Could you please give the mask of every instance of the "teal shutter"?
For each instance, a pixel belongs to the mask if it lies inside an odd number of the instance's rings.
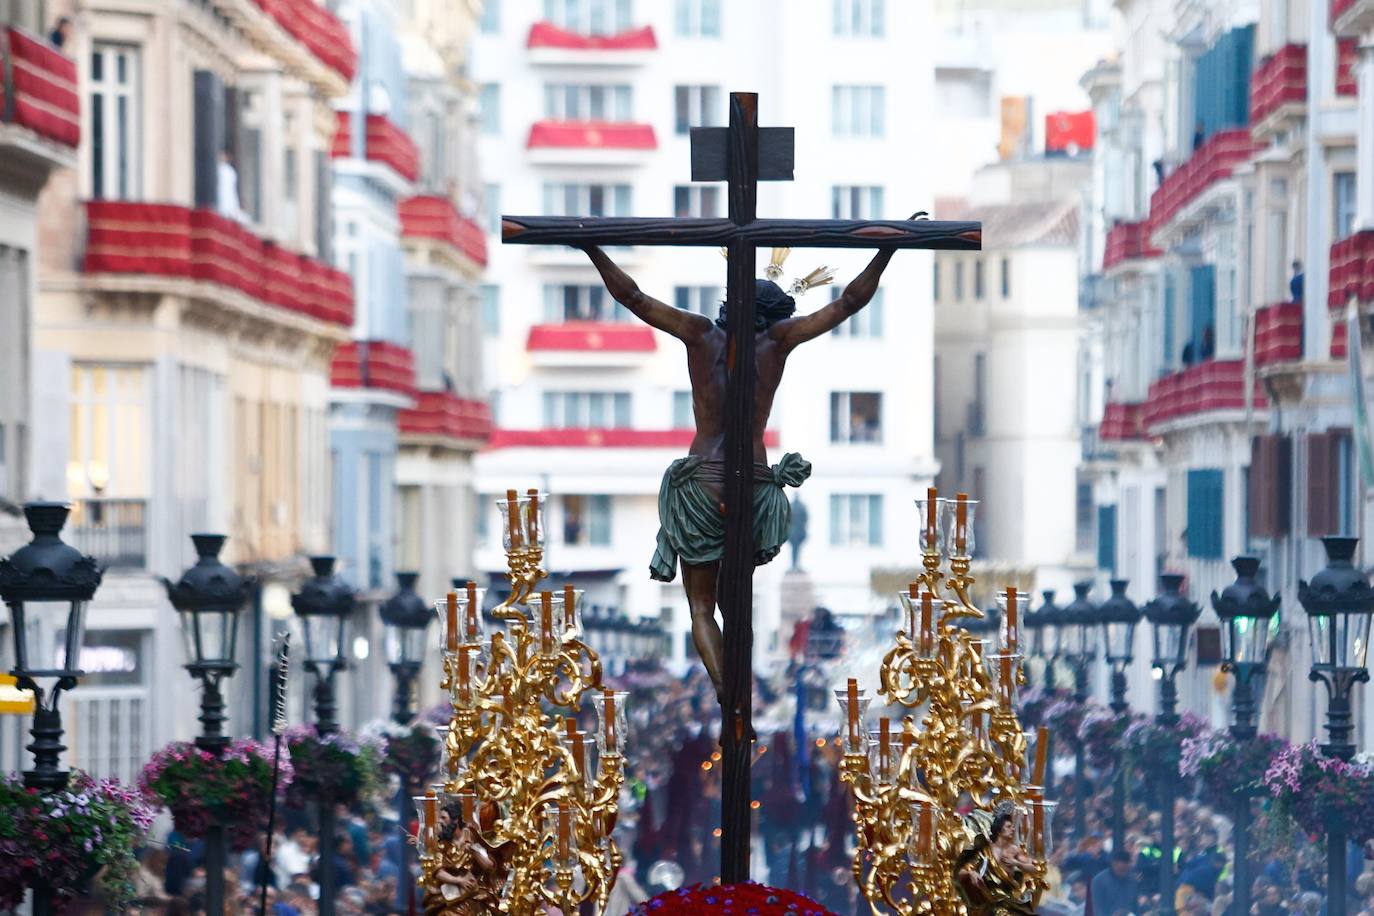
[[[1203,357],[1202,345],[1206,329],[1212,327],[1213,349],[1215,349],[1215,266],[1208,264],[1190,268],[1190,287],[1189,291],[1190,317],[1190,340],[1193,346],[1193,354],[1195,362],[1201,362]]]
[[[1113,505],[1098,506],[1097,515],[1097,567],[1115,573],[1117,512],[1117,506]]]
[[[1166,369],[1174,365],[1174,361],[1177,357],[1175,350],[1175,308],[1176,286],[1173,273],[1167,273],[1164,280],[1163,301],[1162,332],[1161,336],[1163,349],[1161,366]]]
[[[1189,556],[1198,559],[1222,559],[1224,552],[1224,525],[1223,472],[1219,469],[1197,469],[1188,471],[1187,484],[1187,546]]]

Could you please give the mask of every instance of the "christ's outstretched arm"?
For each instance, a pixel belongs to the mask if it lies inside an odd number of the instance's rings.
[[[863,271],[847,286],[842,294],[826,306],[808,314],[779,322],[772,329],[772,334],[786,352],[833,329],[855,314],[870,302],[877,290],[880,279],[896,249],[883,249],[878,252]]]
[[[688,344],[699,339],[713,326],[711,321],[702,315],[669,306],[641,291],[635,281],[615,264],[599,247],[586,245],[583,249],[600,273],[610,295],[648,325],[673,335]]]

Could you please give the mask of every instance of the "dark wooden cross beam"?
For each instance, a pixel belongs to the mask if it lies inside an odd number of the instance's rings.
[[[725,544],[717,592],[724,625],[722,757],[723,761],[721,879],[725,884],[747,880],[751,825],[752,585],[754,567],[752,438],[755,371],[754,290],[757,246],[852,248],[980,249],[982,228],[977,222],[756,219],[757,181],[792,179],[793,139],[791,128],[759,128],[756,93],[731,93],[729,128],[697,128],[692,131],[692,180],[728,182],[728,219],[534,217],[502,216],[503,242],[516,244],[725,246],[728,252],[727,309],[727,377],[724,449]]]

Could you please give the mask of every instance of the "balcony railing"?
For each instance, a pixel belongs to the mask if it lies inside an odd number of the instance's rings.
[[[0,121],[28,128],[40,136],[74,149],[80,141],[80,108],[76,62],[49,46],[46,42],[15,26],[0,26],[0,117]]]
[[[1267,306],[1257,310],[1255,318],[1255,364],[1261,367],[1302,360],[1303,354],[1303,308],[1301,303],[1286,302]]]
[[[483,401],[463,399],[448,391],[421,391],[416,393],[414,407],[400,411],[398,418],[398,428],[402,434],[428,438],[432,437],[478,443],[484,442],[490,438],[492,430],[492,420],[489,406]]]
[[[1103,441],[1125,441],[1144,439],[1145,431],[1142,423],[1143,405],[1138,402],[1108,402],[1105,406],[1103,415],[1098,431],[1098,438]]]
[[[350,341],[337,349],[331,364],[330,385],[337,388],[366,388],[387,390],[410,396],[415,394],[415,372],[413,355],[409,349],[387,341],[374,340],[370,341]]]
[[[1333,243],[1330,254],[1330,277],[1328,303],[1330,309],[1344,308],[1348,301],[1353,298],[1362,302],[1374,302],[1374,230],[1365,230]]]
[[[105,569],[141,569],[147,567],[147,501],[140,499],[113,499],[100,498],[72,500],[70,516],[62,535],[84,554],[92,555]]]
[[[316,259],[299,254],[258,237],[242,225],[212,211],[174,205],[118,201],[90,201],[86,203],[87,240],[82,269],[85,274],[145,275],[193,280],[241,293],[259,301],[334,324],[353,325],[353,293],[351,277]]]
[[[351,81],[357,70],[358,55],[346,25],[322,3],[311,0],[253,0],[256,4],[275,21],[278,26],[307,49],[313,56],[342,77],[345,82]]]
[[[546,120],[534,123],[531,127],[527,145],[529,149],[604,149],[642,151],[650,151],[657,148],[656,136],[652,125],[646,123],[595,121],[564,121]]]
[[[426,238],[445,243],[480,267],[487,264],[486,236],[481,227],[471,220],[460,215],[450,199],[438,195],[422,195],[409,198],[399,204],[402,237],[411,238]]]
[[[656,36],[651,25],[625,31],[612,35],[588,35],[565,30],[549,22],[535,22],[530,30],[527,45],[529,49],[550,49],[580,51],[651,51],[657,48]]]
[[[527,340],[527,351],[613,352],[620,353],[653,353],[657,346],[652,329],[644,325],[606,321],[569,321],[555,324],[538,324],[531,327]]]
[[[1346,320],[1336,319],[1331,326],[1331,341],[1329,347],[1329,356],[1336,360],[1344,360],[1348,354],[1348,328]]]
[[[690,428],[651,430],[627,428],[506,429],[493,429],[488,448],[605,448],[609,447],[687,449],[695,437],[695,430]],[[764,436],[764,444],[771,448],[777,447],[780,440],[777,430],[766,430]]]
[[[1254,153],[1255,145],[1251,138],[1249,127],[1218,131],[1203,143],[1189,159],[1168,175],[1151,196],[1150,220],[1152,232],[1172,220],[1185,206],[1192,202],[1210,185],[1229,176],[1237,165],[1248,160]]]
[[[1307,87],[1307,46],[1302,44],[1287,44],[1267,57],[1256,67],[1251,78],[1250,103],[1250,123],[1255,127],[1287,106],[1305,107]]]
[[[1141,259],[1158,257],[1161,252],[1149,245],[1149,223],[1144,221],[1125,223],[1117,223],[1107,234],[1103,257],[1103,271],[1108,270],[1125,262]]]
[[[407,133],[383,115],[369,113],[366,117],[364,145],[366,159],[386,165],[407,181],[412,182],[418,179],[420,172],[420,156],[418,148]],[[340,110],[337,114],[337,127],[331,152],[332,158],[347,158],[351,156],[351,112]]]
[[[1143,409],[1142,422],[1145,429],[1150,430],[1167,423],[1211,412],[1243,410],[1245,405],[1244,364],[1242,360],[1210,360],[1166,375],[1151,385]],[[1262,389],[1256,384],[1251,402],[1256,409],[1268,407]]]

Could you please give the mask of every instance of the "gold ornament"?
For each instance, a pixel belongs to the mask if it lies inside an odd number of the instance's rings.
[[[941,500],[932,487],[926,500],[917,500],[922,512],[923,571],[900,597],[905,621],[881,666],[879,692],[887,703],[913,710],[898,724],[883,717],[874,733],[864,733],[869,700],[853,678],[837,694],[846,718],[841,778],[852,788],[858,847],[852,865],[854,878],[874,913],[980,916],[1034,913],[1046,886],[1046,865],[1054,803],[1043,798],[1047,742],[1041,730],[1034,769],[1028,774],[1025,738],[1014,711],[1016,689],[1024,680],[1019,649],[1020,625],[1017,590],[1005,591],[1000,650],[996,652],[957,621],[984,617],[968,598],[976,503],[959,493],[957,500]],[[962,817],[958,811],[971,805],[974,810]]]
[[[415,801],[420,815],[419,850],[427,916],[465,916],[498,912],[526,916],[555,907],[568,914],[586,900],[603,910],[623,859],[612,837],[624,775],[625,694],[603,688],[600,659],[581,639],[580,593],[567,586],[560,594],[534,591],[546,574],[541,567],[544,544],[544,500],[535,489],[522,498],[512,489],[500,505],[512,592],[491,614],[506,630],[483,636],[480,590],[470,585],[465,595],[450,593],[439,614],[444,625],[443,685],[450,693],[453,711],[450,723],[439,731],[444,745],[443,783]],[[595,737],[579,731],[574,717],[589,696],[597,707],[601,724]]]

